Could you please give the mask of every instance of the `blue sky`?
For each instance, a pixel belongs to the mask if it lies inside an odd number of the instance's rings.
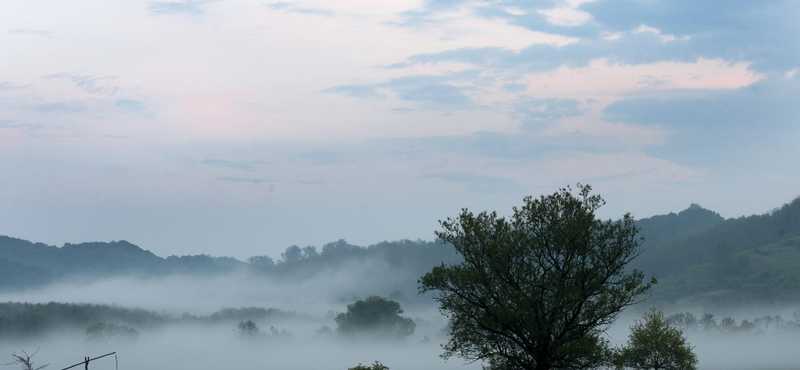
[[[526,195],[549,193],[576,182],[590,183],[608,202],[601,216],[618,217],[629,211],[639,218],[680,210],[695,202],[729,217],[766,212],[800,195],[800,51],[797,1],[581,0],[523,1],[402,0],[390,1],[121,1],[8,1],[0,4],[0,228],[0,233],[58,245],[67,242],[127,239],[160,255],[205,253],[241,257],[264,253],[275,257],[289,245],[317,245],[342,238],[359,245],[404,238],[433,239],[438,220],[457,214],[462,207],[506,213]]]

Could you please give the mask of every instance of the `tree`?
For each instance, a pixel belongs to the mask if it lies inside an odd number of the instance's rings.
[[[718,330],[719,326],[713,314],[705,313],[699,321],[702,331],[706,333],[713,333]]]
[[[118,325],[111,323],[106,323],[101,322],[88,326],[85,331],[87,341],[100,342],[112,342],[133,341],[138,339],[139,333],[137,330],[124,325]]]
[[[237,325],[237,333],[242,337],[257,337],[265,335],[258,327],[254,321],[249,319],[245,321],[240,321]]]
[[[377,361],[375,361],[371,366],[367,366],[360,364],[354,367],[350,368],[347,369],[349,370],[389,370],[389,367],[384,365]]]
[[[291,245],[293,246],[288,247],[285,252],[281,253],[281,256],[284,263],[289,263],[296,262],[301,260],[303,255],[302,249],[296,245]]]
[[[644,315],[644,322],[637,321],[631,328],[628,344],[617,352],[615,362],[617,369],[630,368],[640,370],[695,370],[698,360],[691,347],[686,341],[683,335],[683,331],[670,325],[662,312],[652,309]]]
[[[370,296],[363,300],[359,300],[347,306],[347,312],[339,314],[335,319],[338,326],[337,330],[339,334],[348,337],[357,337],[363,335],[388,339],[404,339],[413,334],[416,326],[413,320],[400,316],[403,312],[400,304],[379,296]]]
[[[254,267],[259,268],[269,268],[274,266],[275,264],[272,258],[268,256],[262,255],[258,255],[256,256],[252,256],[247,259],[247,263]]]
[[[34,363],[32,359],[38,352],[38,348],[34,353],[29,355],[23,349],[22,351],[24,355],[11,354],[13,358],[14,356],[14,361],[4,364],[7,365],[15,365],[19,364],[23,370],[40,370],[46,368],[50,364],[46,364],[38,367],[34,367]]]
[[[539,198],[526,197],[521,208],[514,207],[511,219],[497,217],[497,212],[474,214],[464,209],[458,218],[440,222],[443,229],[435,234],[442,240],[452,244],[464,260],[459,264],[441,264],[419,280],[420,293],[431,292],[452,325],[443,357],[460,356],[471,361],[486,361],[492,369],[585,369],[603,364],[608,357],[607,344],[601,335],[624,308],[633,304],[655,281],[644,283],[644,274],[636,270],[626,273],[626,265],[640,254],[641,238],[637,238],[637,229],[629,213],[617,221],[600,221],[594,213],[605,203],[599,195],[590,195],[591,187],[579,185],[577,196],[569,187]]]

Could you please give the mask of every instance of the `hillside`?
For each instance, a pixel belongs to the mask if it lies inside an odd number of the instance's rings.
[[[640,234],[645,237],[645,247],[667,243],[687,236],[699,232],[724,221],[724,218],[717,213],[704,208],[697,204],[691,204],[688,208],[678,213],[671,213],[664,215],[658,215],[636,221],[636,223],[640,230]]]
[[[729,248],[730,244],[723,244],[710,260],[688,269],[661,279],[653,291],[653,300],[663,302],[685,303],[693,305],[712,306],[737,305],[755,303],[769,305],[800,302],[800,241],[800,237],[789,237],[772,244],[735,253]]]
[[[216,258],[204,255],[162,258],[127,241],[97,242],[74,244],[67,243],[61,248],[40,243],[36,243],[6,236],[0,236],[0,290],[19,290],[42,286],[54,281],[65,278],[91,280],[120,276],[161,276],[173,273],[200,274],[205,275],[231,271],[245,264],[229,258]]]
[[[325,244],[322,248],[289,246],[277,261],[267,256],[255,256],[244,262],[228,257],[212,257],[204,255],[160,257],[127,241],[66,244],[61,248],[0,235],[0,290],[17,290],[40,286],[63,279],[93,280],[119,276],[164,276],[170,274],[212,275],[236,271],[245,271],[251,274],[281,279],[300,280],[339,271],[349,271],[357,267],[366,278],[381,280],[389,289],[415,296],[417,279],[439,263],[455,263],[461,260],[451,245],[442,245],[439,241],[405,240],[380,243],[364,247],[350,244],[343,240]],[[664,301],[712,300],[729,302],[791,300],[800,301],[800,275],[792,271],[800,262],[800,198],[769,213],[725,220],[718,214],[694,204],[682,211],[643,219],[636,222],[645,240],[642,254],[630,266],[658,278],[660,283],[654,291],[654,299]]]
[[[732,254],[761,247],[800,235],[800,197],[791,202],[766,214],[730,219],[715,224],[707,228],[678,239],[655,245],[645,245],[645,252],[635,260],[632,265],[658,278],[664,278],[706,263],[716,253],[728,248]]]

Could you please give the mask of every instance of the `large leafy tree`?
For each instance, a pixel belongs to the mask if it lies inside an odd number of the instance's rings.
[[[691,347],[686,341],[681,330],[670,325],[662,312],[652,309],[644,315],[644,322],[637,321],[632,327],[628,343],[617,352],[616,359],[616,369],[657,370],[695,370],[698,360]]]
[[[548,196],[525,198],[523,206],[514,208],[510,219],[497,216],[496,212],[474,214],[465,209],[458,218],[442,221],[438,237],[454,246],[463,257],[462,264],[441,264],[420,279],[420,293],[430,292],[452,324],[449,340],[443,347],[445,359],[457,355],[471,361],[485,361],[492,369],[584,369],[604,364],[608,358],[608,345],[601,335],[622,309],[637,302],[655,281],[645,283],[643,273],[636,271],[626,272],[626,265],[640,253],[641,242],[632,218],[628,213],[619,221],[601,221],[594,213],[605,203],[599,195],[591,195],[591,187],[579,185],[577,195],[568,187]]]

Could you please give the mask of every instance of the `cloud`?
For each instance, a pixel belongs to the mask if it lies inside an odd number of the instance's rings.
[[[482,18],[503,20],[509,24],[524,27],[532,31],[565,36],[580,37],[580,41],[566,45],[532,45],[516,55],[490,48],[453,49],[443,52],[418,56],[416,61],[459,60],[470,62],[478,59],[491,60],[495,66],[515,66],[538,71],[550,70],[564,65],[577,66],[586,65],[591,59],[606,58],[624,64],[639,64],[663,61],[685,61],[720,58],[733,62],[753,62],[752,68],[758,71],[790,70],[800,64],[800,49],[796,48],[795,41],[800,35],[800,26],[793,15],[800,13],[800,3],[788,1],[759,1],[737,0],[726,2],[724,7],[717,3],[689,0],[659,1],[625,0],[610,0],[583,2],[575,6],[559,2],[504,1],[479,2],[457,1],[428,1],[419,9],[401,14],[407,20],[402,24],[419,27],[440,22],[445,14],[472,13]]]
[[[258,166],[263,165],[268,163],[264,161],[242,161],[219,159],[204,159],[200,162],[205,165],[213,167],[225,168],[242,170],[249,171],[255,171]]]
[[[137,114],[146,118],[152,119],[156,116],[148,109],[144,102],[138,100],[126,99],[120,99],[115,102],[115,106],[129,113]]]
[[[260,178],[254,178],[232,177],[218,177],[217,180],[221,181],[237,183],[251,183],[255,185],[259,185],[266,182],[270,182],[270,179]],[[270,184],[271,191],[274,191],[274,186]]]
[[[316,165],[327,165],[347,163],[353,161],[353,153],[347,153],[331,150],[316,150],[314,151],[309,151],[296,154],[299,157],[305,160],[307,164]]]
[[[686,0],[660,1],[618,0],[605,0],[582,4],[578,9],[588,12],[602,28],[610,32],[625,32],[646,25],[664,34],[679,37],[687,36],[692,37],[682,51],[688,56],[719,57],[731,60],[752,61],[754,69],[761,71],[792,68],[800,63],[800,52],[795,44],[800,31],[795,15],[800,11],[800,3],[792,1],[756,1],[738,0],[726,1],[724,5],[714,2]]]
[[[41,77],[48,80],[59,79],[67,79],[73,82],[74,86],[91,94],[109,96],[114,96],[119,90],[119,86],[113,82],[117,80],[117,76],[106,76],[98,77],[77,75],[65,73],[58,73]]]
[[[525,96],[512,103],[512,115],[519,119],[527,125],[531,125],[543,123],[553,123],[564,118],[580,116],[584,114],[584,110],[581,102],[575,99],[542,98],[530,97]]]
[[[297,13],[304,14],[326,16],[330,17],[335,15],[336,13],[330,9],[320,8],[311,8],[298,6],[298,3],[288,2],[276,2],[265,4],[265,6],[271,9],[276,10],[280,10]]]
[[[147,6],[147,10],[151,12],[151,14],[155,15],[186,14],[195,15],[204,13],[200,6],[215,0],[200,1],[198,0],[184,0],[186,1],[172,2],[152,2]]]
[[[457,184],[472,193],[484,194],[503,193],[514,191],[521,188],[509,179],[458,171],[452,171],[450,172],[439,172],[424,174],[419,178],[426,179],[440,180]]]
[[[0,129],[14,129],[21,128],[29,130],[37,130],[53,128],[61,128],[60,126],[56,127],[54,126],[50,126],[39,123],[33,124],[29,124],[17,123],[13,121],[9,120],[0,120]]]
[[[296,180],[292,182],[294,183],[306,185],[320,185],[324,183],[324,181],[320,180]]]
[[[65,102],[56,102],[39,104],[34,106],[33,109],[38,112],[47,113],[81,113],[89,111],[89,110],[85,102],[79,101],[69,101]]]
[[[13,34],[26,35],[30,35],[48,38],[53,38],[53,34],[49,31],[39,30],[34,30],[15,28],[9,28],[6,33]]]
[[[3,81],[1,82],[0,83],[0,91],[12,91],[21,90],[26,88],[29,86],[20,86],[8,81]]]
[[[394,78],[384,82],[372,84],[334,86],[323,91],[327,93],[336,93],[359,98],[383,98],[382,90],[389,91],[395,94],[401,100],[426,104],[428,108],[433,109],[451,108],[457,106],[463,108],[470,106],[473,102],[465,93],[474,87],[464,84],[464,82],[474,82],[479,73],[476,69],[452,73],[446,73],[442,75],[413,75]]]
[[[356,85],[343,85],[335,86],[322,91],[325,93],[336,93],[348,96],[359,98],[383,98],[384,96],[377,91],[377,85]]]
[[[729,90],[700,91],[696,90],[666,91],[651,97],[634,97],[620,100],[609,105],[603,110],[603,119],[607,121],[662,127],[672,132],[665,145],[649,149],[649,153],[673,161],[710,166],[728,165],[745,167],[747,162],[778,162],[788,157],[784,156],[770,158],[763,156],[774,148],[779,148],[783,142],[798,136],[797,119],[800,115],[800,105],[797,98],[800,94],[800,86],[794,81],[788,81],[778,76],[745,87]]]

